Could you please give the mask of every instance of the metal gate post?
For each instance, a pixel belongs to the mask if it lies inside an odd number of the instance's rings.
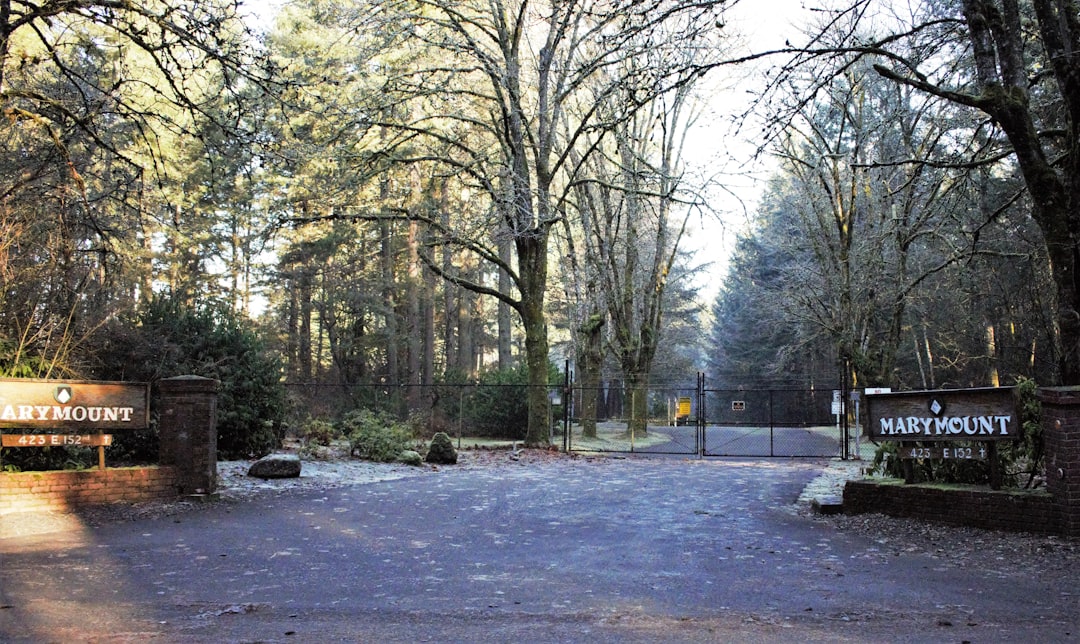
[[[840,407],[842,415],[842,427],[841,438],[842,442],[841,459],[846,461],[850,459],[849,434],[849,424],[847,411],[847,407],[850,388],[849,383],[850,361],[846,356],[842,362],[842,366],[843,372],[841,382],[841,396]]]
[[[570,420],[571,416],[570,409],[572,401],[572,391],[573,379],[569,366],[570,362],[568,358],[565,362],[564,371],[563,402],[563,447],[564,453],[570,454],[571,443],[570,430],[571,432]]]
[[[706,403],[705,390],[705,376],[704,372],[699,372],[697,379],[697,396],[698,400],[696,424],[696,445],[699,458],[703,458],[705,450]]]
[[[770,450],[770,458],[775,456],[774,440],[775,428],[774,401],[774,393],[771,388],[769,391],[769,408]]]

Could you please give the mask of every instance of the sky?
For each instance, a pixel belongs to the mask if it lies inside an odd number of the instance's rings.
[[[261,29],[269,29],[272,24],[273,18],[277,13],[286,0],[242,0],[241,13],[251,17],[253,25]]]
[[[710,95],[707,116],[701,120],[688,140],[699,143],[686,151],[687,160],[716,174],[720,187],[709,192],[709,203],[717,216],[696,221],[687,247],[698,252],[697,260],[712,263],[701,279],[701,295],[705,304],[711,304],[727,275],[728,261],[738,235],[746,230],[748,222],[764,189],[770,170],[768,159],[754,160],[754,154],[760,142],[747,137],[758,130],[751,126],[736,134],[731,126],[731,117],[744,111],[749,105],[750,91],[762,81],[765,67],[778,63],[778,59],[758,61],[756,67],[720,68],[709,80],[716,88]],[[806,24],[812,15],[804,0],[743,0],[729,9],[724,27],[742,36],[744,53],[784,48],[786,40],[797,41],[801,24]]]

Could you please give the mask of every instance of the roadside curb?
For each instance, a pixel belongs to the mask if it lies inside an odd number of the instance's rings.
[[[848,480],[858,480],[864,478],[866,465],[865,461],[844,461],[835,459],[830,461],[821,474],[805,486],[797,502],[798,507],[808,507],[815,513],[825,515],[835,515],[843,512],[843,489]]]

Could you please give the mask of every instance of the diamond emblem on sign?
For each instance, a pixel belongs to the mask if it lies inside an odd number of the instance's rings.
[[[935,399],[930,403],[929,410],[935,415],[939,415],[944,409],[942,405]]]
[[[65,404],[71,400],[73,396],[71,387],[67,386],[58,386],[54,393],[54,399],[61,404]]]

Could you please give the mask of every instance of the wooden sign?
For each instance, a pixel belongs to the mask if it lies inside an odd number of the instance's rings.
[[[1014,387],[884,393],[866,396],[868,433],[877,440],[914,441],[990,441],[1019,439],[1021,426],[1016,410]]]
[[[5,447],[98,447],[112,445],[113,436],[108,434],[79,435],[57,434],[2,434],[0,438],[0,446]]]
[[[16,428],[73,431],[102,430],[145,429],[149,427],[149,387],[144,383],[124,383],[62,380],[18,379],[0,379],[0,428]]]

